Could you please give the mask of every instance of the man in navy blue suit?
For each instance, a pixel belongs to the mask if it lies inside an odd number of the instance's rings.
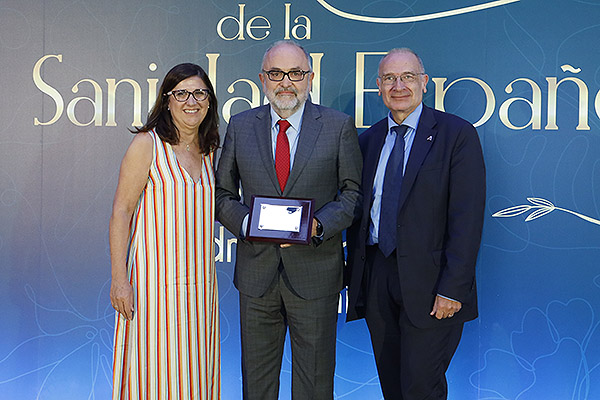
[[[428,80],[421,59],[410,48],[392,49],[380,62],[377,83],[380,95],[389,110],[388,116],[360,135],[359,140],[364,160],[362,186],[364,197],[361,217],[348,231],[348,271],[349,300],[348,321],[365,317],[370,333],[381,385],[385,400],[447,399],[446,371],[459,343],[464,323],[477,317],[475,267],[481,239],[485,198],[485,167],[478,135],[474,127],[459,117],[429,108],[422,103]]]

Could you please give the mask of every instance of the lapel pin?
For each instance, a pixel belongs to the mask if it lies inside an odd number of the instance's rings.
[[[430,135],[427,139],[427,141],[432,141],[433,139],[434,138]]]

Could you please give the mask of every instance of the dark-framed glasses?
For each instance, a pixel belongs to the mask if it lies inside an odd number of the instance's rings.
[[[198,103],[204,100],[208,97],[209,93],[208,89],[197,89],[192,92],[184,89],[174,90],[169,92],[164,95],[166,96],[173,95],[176,101],[181,102],[186,102],[189,98],[191,94]]]
[[[407,72],[400,75],[391,74],[387,74],[379,77],[383,85],[388,86],[395,85],[398,79],[405,84],[415,83],[420,75],[425,75],[425,73],[419,73]]]
[[[286,72],[279,70],[268,70],[270,71],[263,70],[262,72],[267,75],[269,80],[278,82],[283,80],[286,75],[290,81],[301,81],[304,79],[305,75],[310,73],[312,71],[293,70]]]

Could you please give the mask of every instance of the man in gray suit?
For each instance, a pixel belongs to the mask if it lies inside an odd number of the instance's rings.
[[[311,70],[310,58],[304,49],[294,42],[282,41],[276,43],[265,53],[259,78],[270,104],[240,113],[230,119],[217,171],[216,202],[218,220],[238,238],[234,283],[240,293],[243,393],[244,399],[269,400],[278,398],[280,369],[286,332],[289,326],[292,350],[292,397],[296,400],[333,399],[338,294],[342,287],[343,256],[342,231],[352,223],[361,195],[359,190],[362,162],[354,121],[348,115],[307,101],[314,74]],[[315,199],[315,207],[311,245],[277,244],[245,240],[245,234],[252,195]]]

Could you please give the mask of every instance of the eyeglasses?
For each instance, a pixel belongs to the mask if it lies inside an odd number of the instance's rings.
[[[268,76],[269,80],[278,82],[283,80],[286,75],[289,79],[289,80],[294,82],[303,80],[305,75],[310,73],[312,71],[293,70],[286,72],[278,70],[271,70],[267,71],[263,70],[262,72]]]
[[[179,90],[174,90],[169,92],[164,95],[166,96],[173,95],[176,101],[181,102],[186,102],[188,99],[191,94],[198,103],[204,100],[208,97],[209,93],[208,89],[197,89],[192,92],[184,89]]]
[[[383,85],[388,86],[395,85],[398,79],[402,82],[406,84],[413,83],[417,81],[417,77],[421,75],[425,75],[425,73],[416,73],[408,72],[401,75],[387,74],[383,76],[379,77]]]

